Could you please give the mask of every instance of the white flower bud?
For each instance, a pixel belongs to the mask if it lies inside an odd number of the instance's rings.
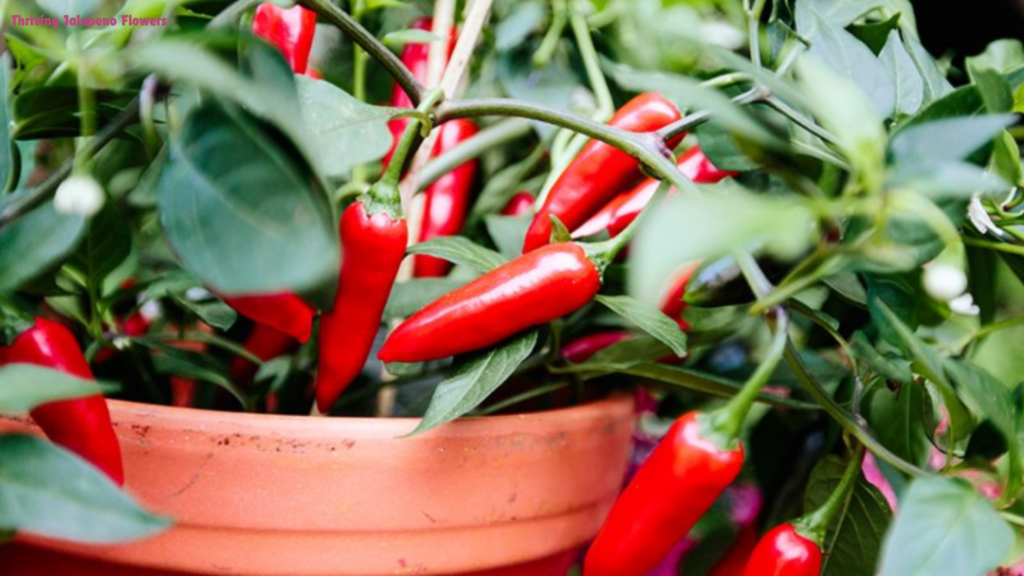
[[[935,299],[941,301],[950,301],[964,293],[967,287],[967,279],[965,273],[957,267],[946,264],[936,263],[927,267],[924,272],[923,282],[926,292]]]
[[[103,206],[105,199],[104,191],[97,181],[89,176],[71,176],[65,180],[58,186],[54,199],[54,207],[59,213],[80,215],[90,217],[96,214]]]

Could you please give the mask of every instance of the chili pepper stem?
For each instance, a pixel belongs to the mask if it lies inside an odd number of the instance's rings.
[[[646,216],[667,194],[671,184],[668,180],[662,180],[651,199],[636,218],[620,233],[612,239],[592,244],[582,244],[588,256],[595,264],[602,273],[605,269],[630,242]]]
[[[845,506],[859,477],[864,454],[864,447],[859,443],[851,455],[851,459],[838,485],[823,505],[813,512],[791,522],[799,534],[813,541],[822,549],[824,544],[828,528],[838,511]]]
[[[710,430],[717,439],[730,442],[739,435],[749,411],[760,395],[761,390],[768,381],[783,357],[788,339],[789,313],[781,306],[766,318],[774,333],[771,346],[765,359],[736,395],[722,408],[709,415],[708,422]]]

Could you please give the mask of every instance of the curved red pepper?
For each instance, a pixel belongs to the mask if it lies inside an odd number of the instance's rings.
[[[787,523],[774,528],[762,537],[751,555],[743,576],[819,576],[822,562],[822,554],[818,544],[799,534],[792,524]]]
[[[702,432],[701,413],[691,412],[679,418],[642,466],[615,503],[605,523],[587,554],[583,572],[584,576],[642,576],[653,567],[684,537],[740,472],[744,459],[744,448],[738,441],[734,448],[722,449]]]
[[[562,358],[572,363],[582,363],[604,349],[630,337],[630,332],[621,330],[598,332],[581,337],[564,345],[560,352]]]
[[[260,324],[254,324],[243,344],[243,348],[264,362],[277,357],[289,351],[295,344],[295,340],[290,336],[268,326]],[[243,357],[237,355],[231,362],[229,373],[235,383],[247,383],[251,381],[258,369],[257,365]]]
[[[361,199],[346,209],[341,220],[341,239],[345,256],[342,263],[341,280],[332,311],[322,316],[319,330],[320,338],[319,344],[320,350],[316,380],[317,407],[320,412],[326,413],[345,389],[360,372],[370,352],[373,342],[381,323],[383,312],[405,253],[408,237],[406,220],[393,218],[387,211],[371,213]]]
[[[755,527],[751,525],[741,529],[735,541],[725,554],[708,574],[708,576],[743,576],[749,559],[758,541],[758,535]]]
[[[495,344],[525,329],[542,324],[575,311],[590,301],[601,287],[601,274],[580,245],[573,243],[557,243],[524,255],[487,273],[431,303],[409,318],[394,331],[377,356],[385,362],[418,362],[442,358],[476,350]]]
[[[562,174],[551,189],[543,206],[534,219],[527,233],[524,245],[524,253],[549,243],[552,229],[550,216],[555,215],[570,230],[576,229],[621,191],[639,182],[643,177],[638,160],[607,144],[597,141],[590,141]],[[608,124],[627,131],[646,132],[657,130],[679,119],[681,115],[675,105],[658,93],[644,93],[634,98],[617,111]]]
[[[684,299],[686,288],[693,274],[699,266],[700,262],[694,262],[683,267],[673,278],[668,291],[667,290],[660,306],[660,310],[666,315],[675,320],[682,330],[689,330],[690,326],[686,321],[681,318],[686,306]]]
[[[517,216],[531,212],[535,198],[527,192],[518,192],[513,196],[502,210],[500,214],[508,216]]]
[[[51,402],[37,407],[31,411],[31,416],[53,442],[77,454],[104,472],[117,484],[122,485],[124,480],[123,466],[120,447],[112,426],[106,401],[101,394],[87,397]],[[93,380],[93,375],[75,338],[63,325],[43,318],[36,318],[34,326],[20,334],[9,347],[0,347],[0,363],[27,363],[58,370],[77,377]]]
[[[259,324],[263,324],[288,335],[302,343],[306,342],[311,334],[314,311],[306,302],[296,295],[291,293],[281,293],[269,295],[224,297],[223,300],[240,314]]]
[[[616,236],[636,218],[654,195],[660,181],[653,179],[647,179],[635,188],[616,197],[584,224],[572,232],[574,238],[579,238],[607,230],[612,237]],[[679,157],[677,164],[681,172],[695,183],[712,184],[739,174],[736,172],[719,170],[703,153],[696,145]],[[675,188],[671,188],[668,193],[675,194]]]
[[[276,46],[282,53],[294,73],[303,75],[306,71],[315,32],[316,13],[300,6],[284,9],[270,2],[265,2],[258,7],[255,13],[253,24],[253,32]]]
[[[418,241],[424,242],[440,236],[456,235],[461,232],[466,220],[470,203],[470,193],[477,174],[478,163],[475,159],[464,163],[442,176],[425,190],[426,198]],[[454,148],[477,133],[477,125],[471,121],[463,119],[448,121],[440,127],[437,142],[433,152],[435,157]],[[414,260],[414,277],[442,277],[452,268],[450,263],[442,259],[426,255],[415,255]]]

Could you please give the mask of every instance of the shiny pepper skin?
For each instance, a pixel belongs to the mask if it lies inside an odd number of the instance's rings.
[[[615,237],[625,229],[640,213],[653,197],[660,183],[657,179],[647,179],[635,188],[617,196],[589,220],[573,232],[573,238],[580,238],[598,233],[603,230],[607,230],[611,237]],[[736,176],[737,172],[721,170],[714,166],[698,147],[693,147],[679,157],[677,164],[680,170],[686,177],[699,184],[714,184],[728,177]],[[671,188],[669,194],[675,193],[675,189]]]
[[[302,343],[306,342],[311,335],[313,319],[315,314],[314,309],[294,293],[280,293],[268,295],[223,297],[225,303],[242,315],[257,323],[266,325],[292,337]]]
[[[685,266],[673,277],[668,292],[667,290],[660,306],[660,310],[666,315],[675,320],[682,330],[689,330],[690,326],[686,321],[682,319],[682,314],[687,306],[684,300],[685,293],[691,277],[700,263],[694,262]]]
[[[423,242],[442,236],[450,236],[459,234],[464,226],[470,205],[470,197],[478,169],[478,162],[474,159],[462,164],[438,179],[425,190],[425,203],[418,241]],[[465,119],[458,119],[447,122],[440,127],[437,142],[433,154],[438,156],[452,149],[477,134],[477,124]],[[442,259],[426,255],[415,255],[414,260],[414,277],[442,277],[452,268],[450,263]]]
[[[403,219],[395,219],[386,210],[371,214],[362,199],[345,209],[340,226],[341,240],[345,256],[342,263],[339,287],[332,310],[322,316],[319,329],[319,355],[316,382],[316,398],[318,410],[325,414],[345,389],[362,370],[382,321],[383,312],[405,253],[408,240],[407,222]]]
[[[615,503],[586,557],[582,576],[642,576],[655,566],[691,529],[739,474],[744,460],[744,449],[738,442],[733,449],[723,449],[705,437],[701,430],[700,413],[691,411],[678,419],[641,467]]]
[[[517,216],[529,213],[532,209],[535,198],[527,192],[518,192],[513,196],[502,210],[500,214],[508,216]]]
[[[316,13],[300,6],[284,9],[266,1],[257,8],[253,23],[253,32],[273,44],[281,51],[293,72],[297,74],[305,74],[315,33]]]
[[[106,401],[101,394],[87,397],[52,402],[36,407],[30,414],[51,441],[77,454],[104,472],[117,484],[123,485],[124,477],[121,450],[112,426]],[[33,327],[20,334],[9,347],[0,347],[0,364],[27,363],[54,369],[83,379],[94,380],[93,375],[79,346],[71,332],[61,324],[44,318],[37,318]]]
[[[822,554],[818,544],[799,534],[792,524],[786,523],[775,528],[764,535],[754,550],[746,566],[744,576],[819,576],[822,562]]]
[[[385,343],[378,356],[383,362],[418,362],[443,358],[488,347],[526,329],[548,322],[577,310],[592,300],[601,286],[600,272],[579,244],[571,243],[556,243],[524,255],[487,273],[431,303],[409,318],[396,329]]]
[[[523,249],[524,253],[549,243],[552,229],[550,216],[556,216],[570,231],[578,228],[621,191],[637,184],[643,177],[638,160],[607,144],[597,141],[590,141],[562,174],[551,189],[544,204],[535,217],[527,233]],[[649,132],[657,130],[681,118],[681,114],[675,105],[658,93],[644,93],[634,98],[617,111],[608,124],[621,129],[634,132]]]

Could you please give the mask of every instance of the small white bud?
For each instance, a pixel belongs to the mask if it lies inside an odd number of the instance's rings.
[[[62,182],[57,188],[54,199],[54,207],[59,213],[80,215],[90,217],[96,214],[103,207],[105,196],[103,189],[96,180],[89,176],[71,176]]]
[[[950,309],[955,313],[963,315],[976,316],[980,314],[980,308],[974,304],[973,297],[970,293],[966,293],[949,301]]]
[[[143,303],[139,310],[142,317],[151,322],[163,317],[163,309],[161,303],[156,300],[148,300]]]
[[[967,287],[967,279],[965,273],[959,268],[948,264],[936,263],[927,267],[924,272],[923,282],[926,292],[935,299],[941,301],[950,301],[964,293]]]
[[[994,223],[990,216],[982,205],[979,195],[975,194],[971,199],[968,206],[967,211],[968,218],[977,230],[982,234],[991,233],[997,236],[1003,236],[1004,232],[997,226]]]
[[[209,291],[202,287],[193,287],[186,290],[185,295],[186,299],[193,302],[199,302],[210,298],[214,295]]]

